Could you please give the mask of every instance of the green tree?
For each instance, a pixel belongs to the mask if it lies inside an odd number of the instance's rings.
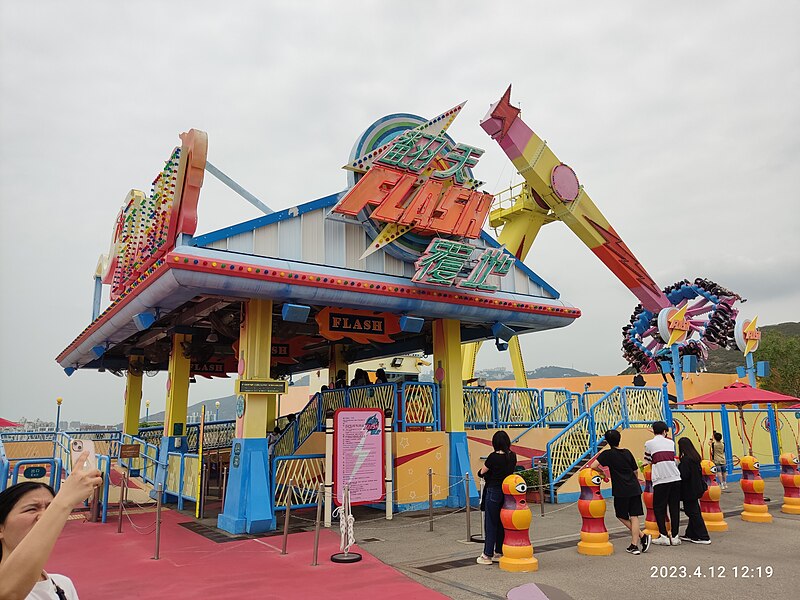
[[[790,336],[777,331],[766,330],[762,332],[762,336],[759,347],[755,355],[757,361],[770,361],[770,376],[760,380],[760,387],[769,390],[797,397],[800,397],[800,337]]]

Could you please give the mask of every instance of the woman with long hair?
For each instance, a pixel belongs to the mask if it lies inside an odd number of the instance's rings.
[[[490,564],[494,561],[498,561],[502,555],[502,549],[505,531],[500,519],[500,513],[503,502],[502,482],[507,476],[512,474],[516,466],[516,456],[511,450],[511,442],[507,432],[500,430],[493,435],[492,441],[493,451],[487,458],[484,465],[478,472],[478,476],[484,479],[485,484],[481,506],[484,511],[485,533],[484,552],[476,559],[479,564]]]
[[[78,596],[70,579],[62,575],[48,574],[43,570],[57,539],[73,508],[80,502],[90,496],[94,488],[102,482],[101,473],[96,469],[74,469],[70,475],[62,484],[57,495],[49,485],[31,481],[15,484],[0,493],[0,599],[30,599],[77,600]],[[78,459],[77,464],[83,464],[89,453],[85,451]]]
[[[678,467],[681,475],[681,499],[683,503],[684,511],[689,521],[684,535],[680,536],[681,540],[699,544],[710,544],[711,541],[701,513],[699,501],[707,488],[703,480],[700,455],[690,439],[682,436],[678,441],[678,450],[680,462]]]

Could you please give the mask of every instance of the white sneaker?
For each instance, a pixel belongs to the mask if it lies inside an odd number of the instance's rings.
[[[673,537],[671,540],[673,546],[681,545],[681,538],[679,537]]]
[[[670,544],[669,539],[667,536],[661,535],[660,536],[651,540],[651,544],[654,545],[660,545],[669,546]]]
[[[476,560],[477,564],[487,565],[491,565],[492,563],[492,558],[487,557],[483,554],[481,554]]]

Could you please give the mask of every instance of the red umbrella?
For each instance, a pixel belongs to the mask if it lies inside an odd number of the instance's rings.
[[[680,405],[713,404],[732,404],[738,406],[742,429],[742,445],[744,446],[743,434],[745,427],[743,408],[744,404],[759,403],[769,403],[778,404],[795,403],[800,399],[770,391],[756,388],[740,382],[736,382],[721,389],[679,403]],[[750,455],[752,453],[752,445],[748,439]]]
[[[13,422],[3,418],[0,418],[0,428],[21,427],[21,424]]]
[[[747,384],[736,382],[724,388],[678,403],[682,405],[707,404],[732,404],[740,406],[753,403],[772,403],[777,404],[798,402],[799,398],[794,397],[766,390],[755,388]]]

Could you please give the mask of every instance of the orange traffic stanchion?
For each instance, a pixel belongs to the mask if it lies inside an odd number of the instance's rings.
[[[780,456],[781,474],[780,478],[784,489],[784,502],[781,508],[781,511],[788,514],[800,515],[800,472],[798,472],[798,457],[791,453],[785,453]]]
[[[710,460],[701,460],[701,466],[702,472],[707,488],[700,500],[701,515],[708,531],[712,531],[719,532],[728,530],[728,525],[721,510],[719,503],[721,495],[721,489],[716,480],[716,473],[717,469],[714,463]]]
[[[578,552],[585,555],[606,556],[613,554],[613,546],[609,541],[609,535],[604,522],[606,503],[601,494],[600,485],[604,478],[598,470],[583,468],[579,473],[579,479],[581,490],[578,507],[582,520],[582,525],[580,535],[581,540],[577,545]]]
[[[505,531],[503,546],[503,555],[500,559],[499,564],[501,570],[513,572],[530,572],[538,570],[538,560],[533,555],[533,549],[529,536],[529,530],[531,522],[531,513],[525,499],[527,485],[521,476],[512,474],[505,478],[502,485],[504,496],[504,503],[500,513],[501,521]]]
[[[754,456],[743,456],[740,462],[742,470],[742,478],[739,485],[744,493],[744,509],[741,515],[742,519],[749,522],[767,523],[772,522],[773,518],[769,512],[763,497],[765,485],[759,471],[760,466]]]

